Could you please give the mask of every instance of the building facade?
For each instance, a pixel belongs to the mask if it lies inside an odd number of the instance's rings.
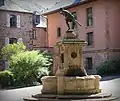
[[[74,30],[77,34],[79,38],[85,40],[87,43],[85,47],[84,46],[83,57],[84,67],[86,68],[87,72],[91,74],[95,74],[96,72],[96,67],[102,62],[108,59],[112,59],[117,58],[120,56],[120,46],[119,42],[120,42],[119,38],[120,34],[120,27],[119,29],[120,23],[120,18],[119,20],[120,15],[119,10],[120,12],[120,1],[118,0],[83,0],[80,2],[69,6],[63,7],[73,13],[76,17],[77,21],[82,25],[81,27],[77,26],[76,26]],[[64,35],[67,28],[65,21],[64,16],[60,15],[59,13],[59,9],[57,9],[44,13],[44,15],[47,15],[48,19],[48,29],[47,27],[48,35],[48,44],[50,47],[54,47],[55,43],[59,40],[62,39],[63,35]]]
[[[16,6],[13,2],[2,0],[0,4],[1,4],[0,9],[0,49],[4,46],[8,44],[12,44],[18,42],[23,42],[29,51],[30,50],[34,49],[34,47],[39,47],[36,49],[40,50],[41,47],[45,47],[47,46],[46,39],[47,41],[46,32],[46,26],[42,26],[43,24],[41,23],[44,23],[39,20],[41,20],[41,16],[34,13],[35,12],[25,10],[21,8],[17,5]],[[0,60],[0,70],[2,70],[6,68],[8,68],[8,62],[3,60],[2,61],[2,57]],[[36,27],[36,26],[40,24],[40,26]]]

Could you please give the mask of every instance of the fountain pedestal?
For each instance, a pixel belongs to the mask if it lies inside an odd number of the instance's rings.
[[[45,94],[92,94],[99,93],[102,91],[99,88],[99,84],[100,76],[98,75],[88,75],[90,76],[77,77],[73,77],[57,76],[59,77],[53,76],[47,76],[42,78],[43,86],[42,93]]]

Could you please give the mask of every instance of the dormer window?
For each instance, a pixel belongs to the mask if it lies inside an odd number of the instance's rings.
[[[36,15],[35,23],[38,24],[40,23],[40,15]]]
[[[40,15],[34,14],[33,15],[33,26],[35,26],[39,24],[40,22]]]
[[[4,0],[0,0],[0,6],[3,6],[4,4]]]

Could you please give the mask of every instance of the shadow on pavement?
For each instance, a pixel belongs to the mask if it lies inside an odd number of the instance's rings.
[[[101,80],[102,81],[106,81],[115,79],[120,78],[120,75],[117,75],[113,76],[103,76]]]

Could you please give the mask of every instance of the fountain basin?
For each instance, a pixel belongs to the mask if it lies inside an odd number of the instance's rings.
[[[58,76],[46,76],[41,79],[43,86],[42,93],[47,94],[52,94],[50,93],[55,94],[90,94],[99,93],[102,91],[99,88],[99,82],[101,78],[99,75],[87,75],[89,76],[77,77],[78,76],[74,77]]]

